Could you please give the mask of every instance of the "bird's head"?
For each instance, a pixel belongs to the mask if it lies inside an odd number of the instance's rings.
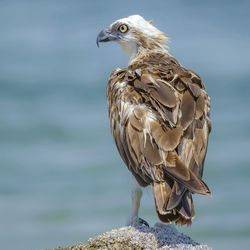
[[[142,17],[138,15],[131,15],[133,16],[126,17],[118,20],[114,22],[106,28],[100,32],[96,40],[98,47],[100,42],[106,42],[113,41],[118,42],[121,46],[129,55],[132,59],[139,51],[147,49],[148,50],[161,48],[159,49],[165,49],[166,47],[167,38],[165,34],[153,26],[151,22],[146,20]]]

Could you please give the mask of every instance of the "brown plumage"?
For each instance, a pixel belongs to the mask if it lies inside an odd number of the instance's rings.
[[[163,48],[161,43],[154,39],[147,41],[146,35],[134,32],[137,36],[138,49],[127,68],[114,70],[108,81],[107,92],[111,130],[121,157],[140,185],[144,187],[150,185],[152,186],[157,212],[161,222],[174,222],[178,224],[190,224],[195,213],[192,197],[193,193],[206,195],[211,193],[202,179],[204,161],[207,149],[208,137],[211,130],[211,124],[209,116],[210,106],[210,101],[201,78],[194,72],[185,68]]]

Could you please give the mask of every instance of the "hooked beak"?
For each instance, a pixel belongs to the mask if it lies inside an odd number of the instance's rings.
[[[98,35],[96,41],[98,47],[99,47],[99,43],[102,42],[104,42],[115,41],[119,39],[119,36],[117,35],[112,34],[110,30],[106,29],[104,30],[102,30]]]

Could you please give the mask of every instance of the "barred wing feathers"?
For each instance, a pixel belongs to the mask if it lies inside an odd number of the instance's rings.
[[[209,117],[209,98],[199,77],[193,72],[185,69],[173,58],[167,55],[157,54],[152,54],[144,58],[140,58],[126,69],[114,71],[110,78],[108,88],[109,111],[112,131],[118,149],[122,158],[139,183],[143,186],[152,185],[157,211],[160,219],[165,222],[173,222],[183,224],[190,224],[194,214],[194,210],[191,193],[209,194],[210,192],[206,184],[202,181],[203,165],[206,153],[208,141],[208,135],[211,129],[211,123]]]

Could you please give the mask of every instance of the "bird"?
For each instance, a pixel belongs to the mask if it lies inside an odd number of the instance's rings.
[[[211,131],[210,106],[210,98],[206,90],[204,83],[199,75],[181,65],[176,58],[171,55],[168,48],[168,37],[151,23],[153,21],[148,21],[139,15],[132,15],[115,21],[108,26],[99,33],[96,40],[98,47],[101,42],[117,42],[129,56],[129,62],[127,67],[113,70],[108,80],[107,89],[107,96],[110,124],[113,137],[121,157],[134,179],[131,195],[131,211],[126,225],[131,225],[139,219],[138,214],[144,187],[151,186],[157,213],[160,221],[164,223],[173,223],[181,225],[191,225],[195,214],[193,199],[193,194],[210,195],[211,193],[206,183],[202,180],[204,164],[208,145],[208,138]]]

